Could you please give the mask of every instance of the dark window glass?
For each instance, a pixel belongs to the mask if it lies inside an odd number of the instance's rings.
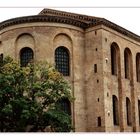
[[[119,63],[120,59],[119,61],[120,57],[119,59],[120,54],[119,47],[117,43],[113,42],[111,45],[111,67],[112,75],[116,75],[117,77],[118,73]]]
[[[125,77],[126,79],[130,79],[131,80],[132,66],[132,56],[131,52],[129,48],[126,48],[124,51],[124,63],[125,73]]]
[[[71,106],[70,102],[66,97],[65,99],[61,99],[58,103],[59,107],[60,105],[61,110],[62,110],[66,113],[70,115],[71,115]]]
[[[138,109],[139,121],[139,127],[140,125],[140,100],[138,100]]]
[[[98,120],[98,125],[100,128],[101,124],[101,117],[98,117],[97,122]]]
[[[117,75],[117,55],[115,47],[112,45],[111,48],[111,65],[112,75]]]
[[[131,103],[128,97],[126,97],[126,109],[127,121],[127,125],[130,126],[132,125],[131,120]]]
[[[55,57],[56,69],[65,76],[69,76],[69,72],[70,74],[69,69],[69,52],[67,48],[63,47],[58,47],[55,51]]]
[[[94,64],[94,73],[97,73],[97,64]]]
[[[118,100],[116,96],[114,94],[112,98],[113,102],[113,121],[114,125],[119,125],[119,113],[118,104]]]
[[[137,53],[136,58],[136,70],[137,82],[140,82],[140,53]]]
[[[0,54],[0,62],[3,62],[3,54]]]
[[[27,64],[33,60],[33,53],[32,49],[31,49],[27,47],[25,48],[23,48],[20,52],[20,60],[21,66],[24,66],[22,67],[27,66]]]
[[[129,64],[129,56],[128,52],[125,51],[124,55],[125,69],[125,78],[128,79],[129,79],[129,69],[130,71]]]

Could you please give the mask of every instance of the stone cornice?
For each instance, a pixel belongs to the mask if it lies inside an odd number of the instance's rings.
[[[87,26],[90,27],[91,27],[99,25],[103,25],[108,27],[124,35],[137,41],[140,42],[140,36],[137,35],[132,32],[131,32],[124,28],[118,25],[107,20],[103,18],[99,18],[101,19],[99,20],[95,23],[91,23]]]
[[[95,20],[101,19],[99,17],[89,16],[80,14],[72,13],[61,11],[50,9],[44,9],[38,14],[41,15],[55,15],[63,17],[67,17],[73,19],[79,20],[84,22],[88,24],[88,23],[95,22],[97,21]]]
[[[1,30],[9,26],[20,24],[25,23],[41,22],[51,22],[60,23],[73,25],[84,29],[87,27],[87,24],[81,21],[77,21],[76,19],[71,20],[70,18],[64,17],[66,18],[54,16],[49,15],[45,16],[47,15],[34,15],[36,16],[31,16],[21,17],[10,19],[0,23],[0,30]]]
[[[137,35],[117,25],[116,24],[109,21],[103,18],[101,18],[89,16],[77,14],[65,12],[55,10],[47,9],[43,9],[39,14],[39,15],[30,16],[14,18],[15,19],[10,19],[0,23],[0,30],[1,30],[9,26],[25,23],[43,22],[49,22],[60,23],[72,25],[84,29],[92,27],[99,25],[104,25],[122,34],[139,42],[140,42],[140,36]]]

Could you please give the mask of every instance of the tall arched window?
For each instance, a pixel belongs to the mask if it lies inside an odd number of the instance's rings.
[[[69,58],[69,50],[66,48],[62,46],[60,47],[58,47],[55,51],[55,59],[56,69],[65,76],[69,76],[70,74]]]
[[[124,51],[124,60],[125,74],[125,78],[127,79],[131,79],[131,75],[132,63],[132,57],[130,49],[126,48]]]
[[[71,115],[71,105],[70,101],[66,98],[62,99],[58,102],[58,106],[59,105],[61,110],[62,110],[69,115]]]
[[[140,53],[137,53],[136,58],[136,70],[137,82],[140,82]]]
[[[20,62],[21,66],[24,66],[22,67],[27,66],[28,63],[32,61],[34,56],[33,51],[31,48],[25,47],[26,48],[22,48],[20,52]]]
[[[126,97],[126,111],[127,121],[127,125],[131,126],[130,125],[132,124],[131,117],[131,103],[128,97]]]
[[[118,46],[114,41],[111,45],[111,67],[112,75],[117,75],[118,73],[118,63],[119,55],[118,52],[119,54],[118,50],[119,50]]]
[[[112,96],[113,106],[113,121],[114,125],[119,125],[119,109],[118,100],[116,96],[114,95]]]

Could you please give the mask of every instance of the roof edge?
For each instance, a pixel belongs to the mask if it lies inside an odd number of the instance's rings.
[[[98,22],[89,24],[88,27],[93,27],[94,26],[101,25],[101,24],[106,26],[107,27],[108,27],[126,36],[135,40],[136,41],[140,42],[140,36],[122,27],[104,18],[100,18],[100,20]]]
[[[61,11],[49,9],[44,9],[38,14],[40,15],[27,16],[23,17],[19,17],[7,20],[0,23],[0,30],[1,30],[9,26],[25,23],[42,22],[51,22],[67,24],[82,28],[83,29],[85,29],[99,25],[105,25],[105,26],[110,28],[126,36],[135,40],[136,41],[140,42],[140,36],[118,25],[106,19],[102,18],[95,17],[78,14]]]
[[[9,26],[20,24],[25,23],[41,22],[51,22],[62,23],[71,25],[79,27],[85,29],[87,26],[87,24],[81,21],[79,21],[75,19],[71,20],[72,19],[65,17],[66,18],[62,17],[59,17],[50,15],[44,16],[46,15],[35,15],[31,16],[19,17],[7,20],[0,23],[0,30],[1,30]]]

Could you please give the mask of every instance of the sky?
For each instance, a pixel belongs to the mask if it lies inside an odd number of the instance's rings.
[[[82,14],[99,17],[105,18],[134,33],[138,35],[140,35],[140,15],[139,17],[140,11],[140,1],[138,0],[128,1],[130,0],[115,0],[117,1],[109,0],[61,0],[5,0],[0,3],[0,22],[1,22],[8,19],[23,16],[37,15],[43,8],[50,8],[64,11],[77,13]]]

